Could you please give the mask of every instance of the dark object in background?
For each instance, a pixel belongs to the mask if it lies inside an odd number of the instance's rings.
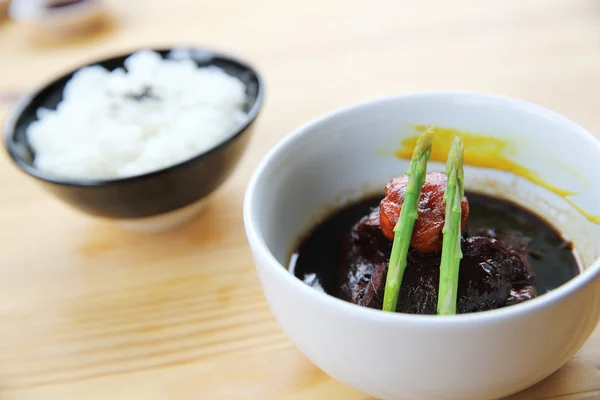
[[[87,0],[47,0],[45,7],[50,9],[63,8],[74,5],[76,4],[85,2]]]
[[[104,0],[13,0],[8,11],[9,15],[14,21],[26,25],[31,38],[37,40],[44,39],[44,43],[47,39],[73,39],[77,37],[88,36],[93,33],[97,33],[109,27],[110,15]]]

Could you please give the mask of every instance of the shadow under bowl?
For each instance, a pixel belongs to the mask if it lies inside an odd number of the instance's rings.
[[[188,219],[193,210],[198,210],[198,203],[214,191],[231,175],[241,158],[248,144],[252,128],[262,106],[264,94],[264,86],[258,72],[246,63],[229,55],[208,50],[191,48],[153,50],[165,58],[191,58],[199,66],[216,66],[245,83],[248,101],[244,110],[247,114],[246,120],[228,138],[211,149],[192,158],[168,167],[140,175],[118,179],[85,179],[63,178],[49,175],[34,166],[35,153],[28,142],[26,131],[29,124],[37,119],[37,111],[40,107],[55,109],[62,99],[64,88],[75,72],[84,67],[78,68],[54,80],[37,91],[19,100],[7,118],[4,129],[6,150],[17,167],[34,178],[48,191],[61,200],[90,215],[114,219],[137,221],[174,215],[176,219]],[[85,65],[99,65],[111,71],[124,65],[124,60],[133,52]]]

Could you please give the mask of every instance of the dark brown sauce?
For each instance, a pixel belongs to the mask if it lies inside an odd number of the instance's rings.
[[[494,229],[520,231],[524,235],[531,238],[527,254],[535,275],[535,286],[539,296],[565,283],[580,273],[579,267],[570,242],[566,242],[551,225],[539,217],[517,205],[505,200],[474,193],[466,193],[469,203],[469,214],[467,231],[476,231],[482,229]],[[338,297],[339,290],[336,286],[336,275],[341,267],[340,258],[340,247],[354,224],[380,204],[383,195],[366,197],[335,212],[311,230],[299,243],[294,250],[290,263],[294,263],[293,268],[294,275],[310,284],[308,281],[318,282],[327,293]],[[314,276],[318,279],[309,279]]]

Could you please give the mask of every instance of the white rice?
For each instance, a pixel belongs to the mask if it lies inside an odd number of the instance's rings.
[[[62,101],[55,110],[38,109],[38,120],[30,124],[27,130],[28,139],[35,154],[35,166],[46,173],[62,177],[107,179],[134,176],[163,168],[191,158],[212,148],[229,138],[244,119],[243,107],[247,101],[244,83],[215,67],[198,68],[192,60],[163,60],[157,52],[144,50],[133,54],[125,60],[125,69],[118,69],[111,72],[99,66],[86,67],[78,71],[66,85]],[[131,97],[145,92],[150,95],[136,100]]]

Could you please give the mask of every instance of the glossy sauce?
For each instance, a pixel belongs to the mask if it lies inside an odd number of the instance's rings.
[[[536,275],[535,286],[539,295],[556,288],[579,274],[580,270],[570,243],[566,241],[546,221],[526,210],[510,202],[487,196],[466,192],[470,208],[467,230],[491,229],[517,230],[532,239],[529,245],[528,258]],[[290,259],[290,270],[295,276],[309,284],[317,278],[319,283],[326,292],[333,295],[337,292],[335,285],[337,271],[341,268],[340,249],[343,240],[348,234],[352,226],[379,204],[384,195],[366,197],[335,212],[314,228],[299,242]]]

